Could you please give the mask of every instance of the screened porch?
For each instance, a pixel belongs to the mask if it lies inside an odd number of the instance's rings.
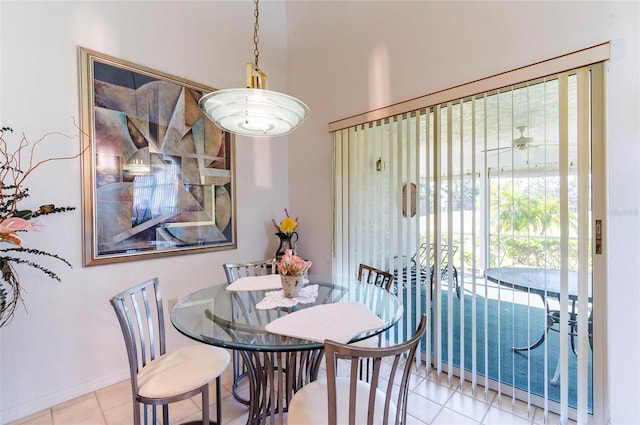
[[[595,255],[598,250],[598,224],[593,211],[596,203],[594,165],[593,117],[598,114],[592,100],[601,81],[601,67],[594,65],[405,113],[335,132],[334,182],[335,186],[334,273],[354,275],[360,262],[394,273],[394,290],[405,306],[404,320],[387,334],[390,342],[413,333],[418,316],[426,312],[432,323],[421,348],[426,364],[437,371],[452,372],[479,392],[492,390],[573,419],[594,412],[594,349],[594,298],[592,294]]]

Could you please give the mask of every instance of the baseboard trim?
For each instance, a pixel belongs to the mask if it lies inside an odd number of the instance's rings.
[[[99,378],[49,395],[35,400],[31,400],[16,406],[0,411],[0,424],[5,424],[20,419],[70,400],[122,381],[130,377],[128,369],[126,371]]]

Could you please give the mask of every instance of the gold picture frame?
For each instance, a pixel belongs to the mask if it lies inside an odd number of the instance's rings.
[[[219,128],[201,113],[198,107],[199,97],[216,89],[87,49],[78,47],[81,118],[83,145],[88,147],[83,157],[83,234],[84,240],[83,261],[86,266],[236,248],[235,175],[235,137]]]

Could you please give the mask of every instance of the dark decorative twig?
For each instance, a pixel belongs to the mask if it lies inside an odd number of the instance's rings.
[[[0,284],[0,327],[7,325],[13,318],[17,306],[22,300],[22,294],[20,282],[15,266],[19,265],[28,266],[43,272],[47,277],[60,282],[61,278],[55,272],[36,262],[31,257],[46,256],[57,260],[72,268],[71,263],[55,254],[40,250],[21,246],[21,239],[15,234],[34,228],[25,222],[40,216],[75,210],[75,207],[57,207],[52,204],[41,205],[36,211],[25,209],[18,209],[17,203],[29,197],[29,189],[23,186],[26,178],[36,169],[43,164],[52,161],[71,159],[81,156],[89,146],[85,146],[78,155],[54,157],[35,162],[34,153],[37,146],[50,136],[60,136],[71,139],[77,137],[55,132],[47,133],[31,145],[23,133],[15,150],[10,152],[5,137],[5,133],[14,131],[9,127],[0,127],[0,222],[3,226],[0,236],[0,247],[3,243],[9,244],[7,248],[0,248],[0,273],[2,274]],[[13,226],[6,226],[2,223],[9,218]],[[23,154],[28,163],[27,168],[23,168]],[[22,224],[19,228],[17,223]]]

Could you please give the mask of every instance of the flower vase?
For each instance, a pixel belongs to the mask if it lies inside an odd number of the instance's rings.
[[[285,253],[285,250],[290,249],[292,250],[292,254],[295,255],[295,243],[298,239],[298,235],[296,231],[289,234],[281,232],[277,232],[276,234],[280,239],[280,243],[278,248],[275,254],[276,261],[280,261],[280,260]]]
[[[304,275],[280,275],[284,296],[288,298],[295,298],[298,294],[300,289],[303,285]]]

